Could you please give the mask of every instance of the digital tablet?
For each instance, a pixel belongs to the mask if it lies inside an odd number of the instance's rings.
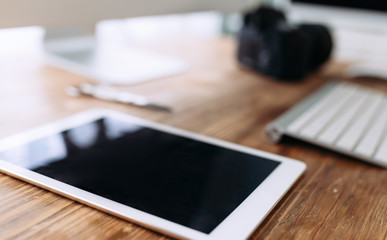
[[[0,168],[3,172],[111,214],[174,237],[193,239],[242,239],[248,237],[302,173],[306,167],[304,163],[294,160],[196,134],[133,117],[125,114],[108,110],[89,110],[59,121],[5,139],[0,141]]]

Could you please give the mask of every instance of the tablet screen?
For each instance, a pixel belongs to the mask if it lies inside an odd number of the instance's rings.
[[[134,208],[208,234],[248,197],[280,163],[276,161],[228,149],[179,136],[109,117],[105,117],[95,121],[0,152],[0,158],[7,161],[76,187]]]

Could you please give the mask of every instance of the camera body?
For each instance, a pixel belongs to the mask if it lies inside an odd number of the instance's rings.
[[[286,80],[291,80],[300,79],[316,69],[329,59],[333,46],[332,38],[328,29],[322,25],[316,24],[302,24],[294,26],[287,24],[285,16],[283,12],[267,7],[261,7],[245,14],[243,20],[243,26],[239,34],[239,40],[237,56],[238,60],[243,66],[266,75],[279,79]]]

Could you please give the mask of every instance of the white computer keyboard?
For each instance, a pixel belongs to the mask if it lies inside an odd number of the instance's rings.
[[[290,110],[268,126],[266,131],[269,138],[277,143],[283,135],[287,135],[296,138],[312,143],[367,161],[387,168],[387,95],[381,92],[363,87],[354,84],[342,83],[330,83]]]

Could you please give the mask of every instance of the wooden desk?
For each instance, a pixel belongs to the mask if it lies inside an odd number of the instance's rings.
[[[308,166],[306,172],[291,190],[279,203],[252,235],[251,239],[387,239],[387,170],[366,164],[362,162],[297,141],[289,141],[276,145],[264,139],[264,126],[329,79],[329,72],[313,75],[301,82],[287,83],[272,80],[240,69],[234,60],[235,44],[231,38],[205,38],[184,35],[179,37],[165,37],[152,41],[133,44],[146,46],[150,49],[188,59],[191,63],[191,69],[186,73],[121,89],[144,95],[154,100],[173,107],[174,113],[168,114],[86,98],[75,99],[65,95],[64,90],[67,85],[85,83],[88,79],[46,65],[39,50],[21,52],[17,54],[0,56],[0,138],[94,107],[106,107],[165,124],[213,137],[304,161]],[[167,239],[167,237],[39,188],[0,173],[0,239]],[[387,82],[373,80],[358,80],[363,84],[387,90]]]

